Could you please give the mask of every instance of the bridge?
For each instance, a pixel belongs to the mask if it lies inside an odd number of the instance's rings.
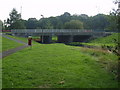
[[[58,41],[56,42],[63,43],[78,42],[86,41],[87,40],[94,37],[105,36],[111,34],[111,32],[100,31],[90,30],[73,29],[13,29],[15,30],[11,30],[12,34],[18,36],[28,37],[29,36],[40,36],[42,40],[42,43],[51,43],[52,41],[52,36],[56,36],[58,37]]]

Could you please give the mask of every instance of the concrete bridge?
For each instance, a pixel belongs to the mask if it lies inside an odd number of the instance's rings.
[[[32,36],[40,36],[42,40],[42,43],[51,43],[52,41],[52,36],[57,36],[58,38],[57,42],[62,43],[78,42],[82,42],[87,40],[91,38],[103,36],[105,36],[109,34],[111,34],[111,32],[100,31],[88,30],[72,29],[14,29],[16,30],[11,30],[12,34],[17,35],[15,36],[20,36],[27,37],[31,35]]]

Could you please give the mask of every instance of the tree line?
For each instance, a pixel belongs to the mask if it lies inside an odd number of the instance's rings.
[[[54,17],[50,17],[46,18],[44,17],[38,20],[35,18],[30,18],[27,20],[25,20],[21,18],[21,14],[19,13],[18,12],[14,7],[13,9],[10,13],[9,16],[10,17],[6,19],[8,20],[4,20],[3,24],[3,28],[4,30],[19,29],[85,29],[102,30],[117,30],[117,17],[113,12],[108,15],[102,14],[98,14],[94,16],[89,16],[85,14],[76,15],[72,15],[68,12],[66,12],[63,14],[59,16]]]

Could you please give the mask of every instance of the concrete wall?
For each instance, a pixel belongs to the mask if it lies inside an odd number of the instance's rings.
[[[56,42],[63,43],[69,43],[73,41],[73,36],[71,35],[59,35],[58,37],[58,41]]]
[[[47,44],[52,43],[52,36],[43,36],[42,39],[43,39],[43,43]]]
[[[90,35],[76,35],[74,36],[73,37],[73,42],[83,42],[90,38],[92,36]]]

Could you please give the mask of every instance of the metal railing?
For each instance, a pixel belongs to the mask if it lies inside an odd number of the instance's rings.
[[[83,30],[79,29],[15,29],[10,31],[13,33],[73,33],[86,32],[92,32],[94,30],[85,30],[81,29]]]

